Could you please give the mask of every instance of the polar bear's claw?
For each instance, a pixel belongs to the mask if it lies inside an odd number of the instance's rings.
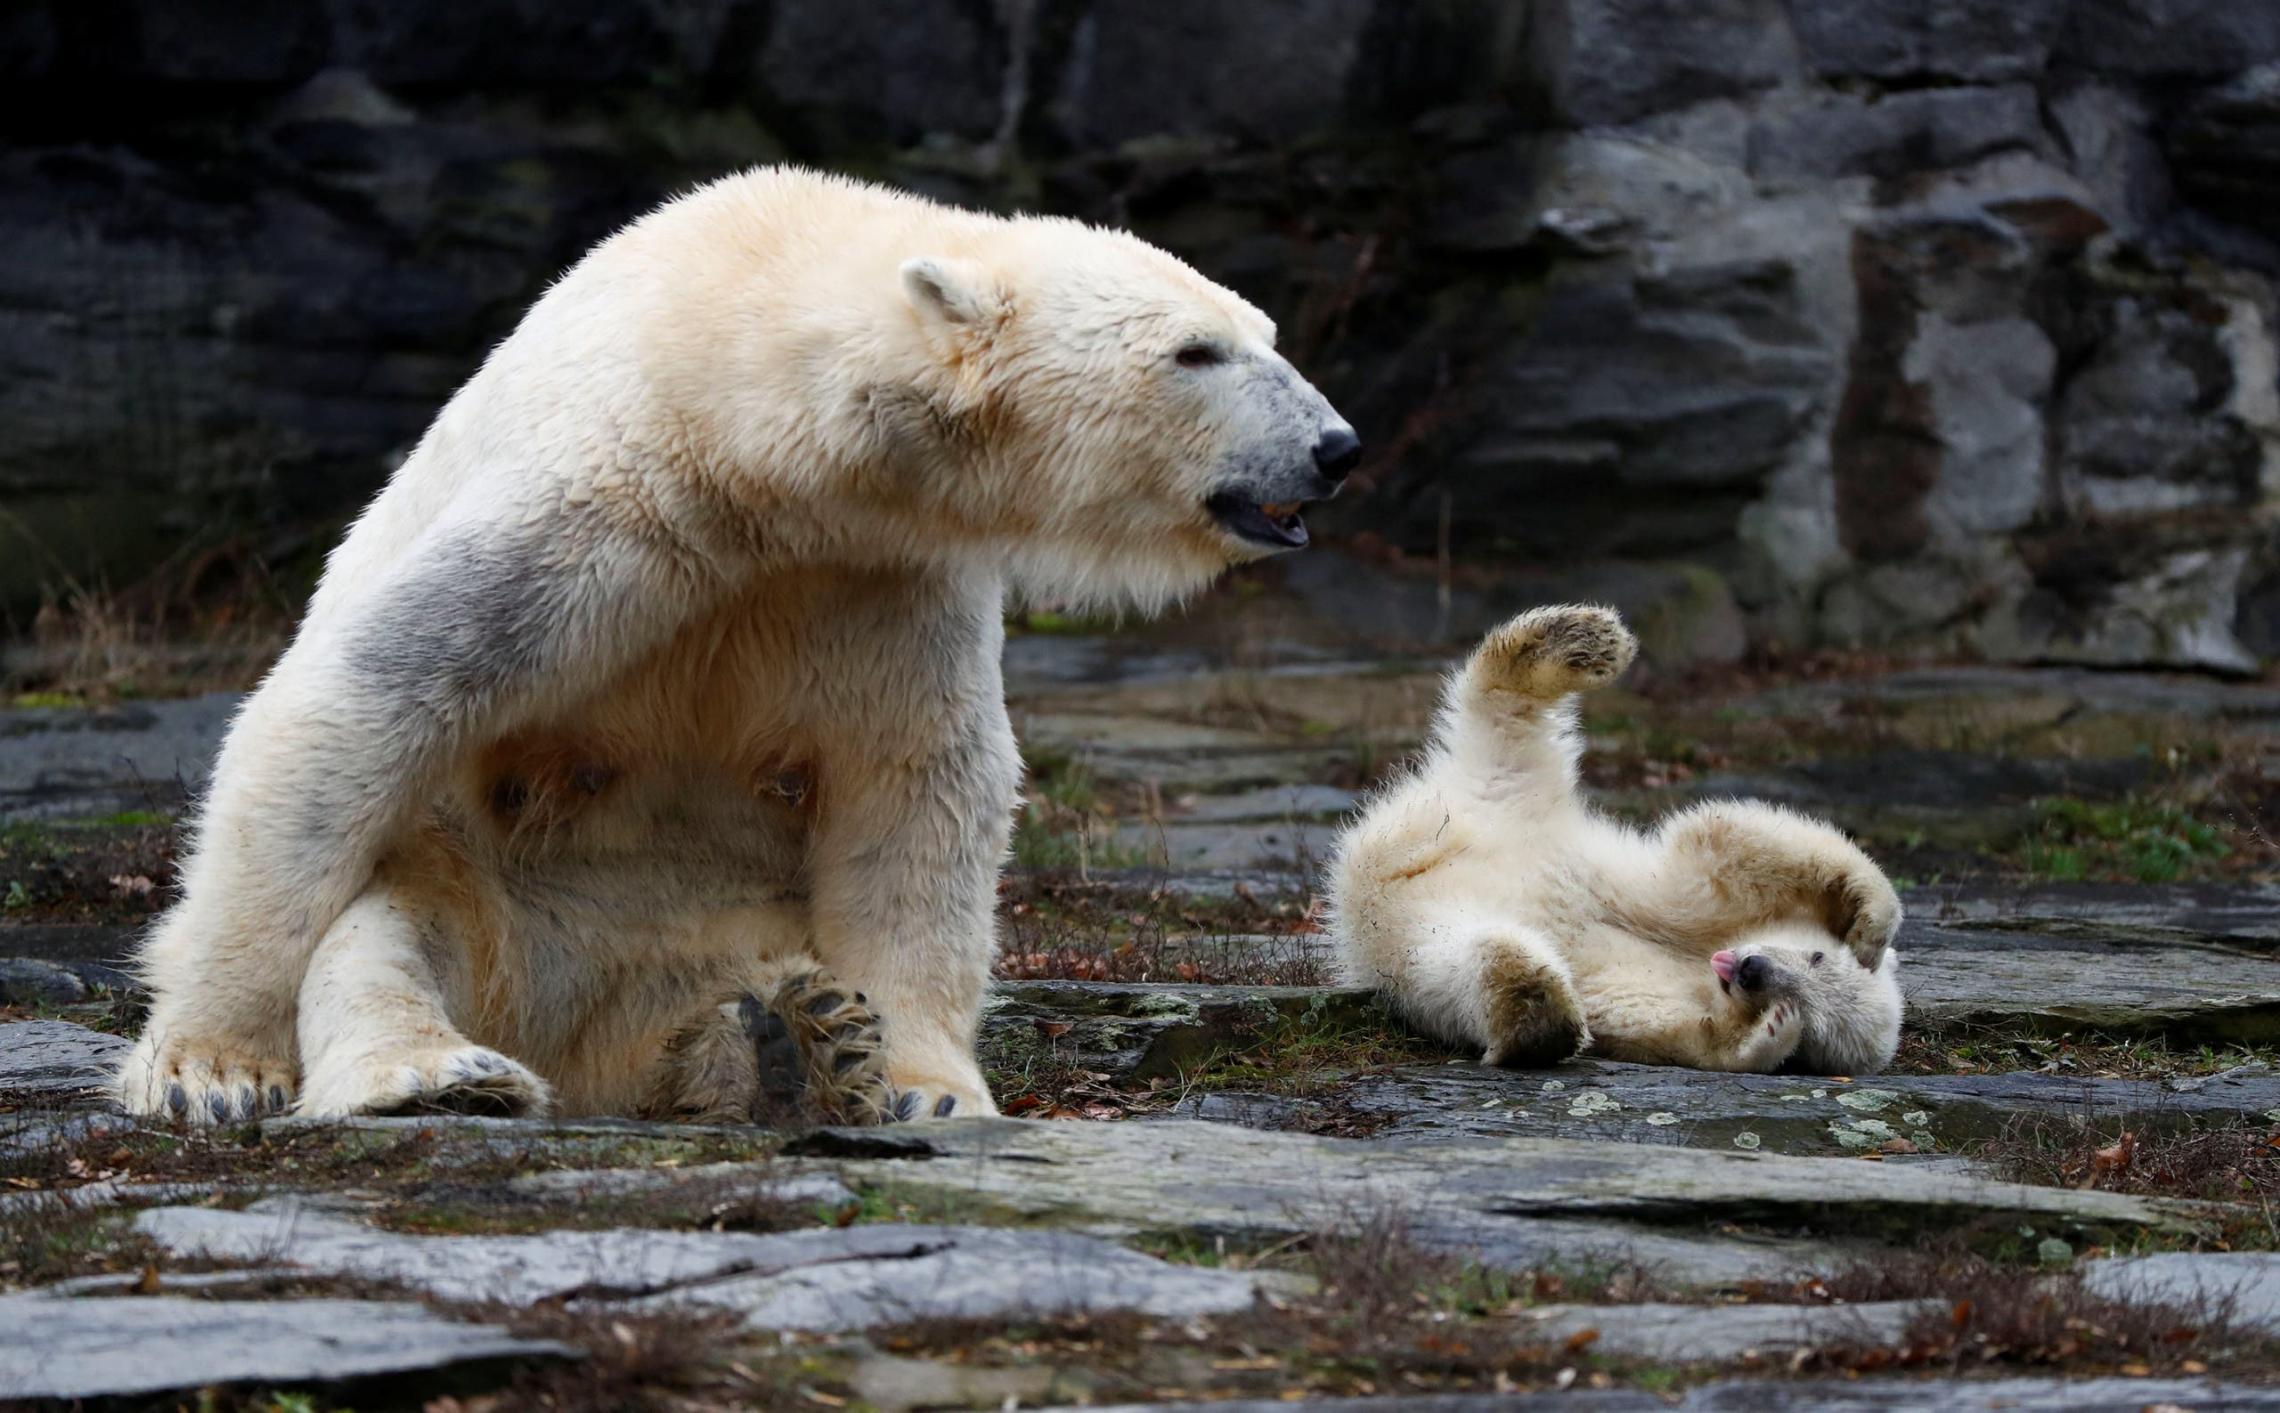
[[[822,971],[807,971],[787,979],[765,1004],[748,995],[738,1010],[755,1052],[759,1076],[753,1114],[757,1121],[778,1126],[801,1123],[875,1125],[902,1117],[886,1073],[881,1028],[864,995],[841,989]]]
[[[267,1113],[282,1113],[292,1101],[294,1068],[290,1060],[264,1059],[220,1045],[195,1045],[180,1040],[176,1028],[154,1024],[130,1053],[115,1081],[115,1096],[126,1111],[198,1127],[253,1120]],[[208,1050],[210,1058],[196,1058],[200,1050]]]

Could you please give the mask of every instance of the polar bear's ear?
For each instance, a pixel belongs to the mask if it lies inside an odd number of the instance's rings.
[[[971,261],[941,257],[921,257],[906,261],[899,270],[907,297],[923,316],[960,326],[984,325],[996,319],[1002,303],[994,282],[981,267]]]

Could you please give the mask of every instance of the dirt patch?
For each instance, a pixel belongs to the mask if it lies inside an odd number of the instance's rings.
[[[1163,882],[1092,881],[1051,874],[1009,874],[999,887],[1002,942],[994,973],[1001,979],[1273,985],[1324,985],[1328,970],[1314,949],[1289,940],[1320,933],[1320,904],[1312,894],[1297,888],[1266,892],[1239,882],[1223,897],[1199,897],[1172,892]]]
[[[2265,1376],[2280,1368],[2280,1345],[2251,1329],[2235,1328],[2230,1299],[2213,1298],[2190,1305],[2126,1304],[2095,1296],[2072,1279],[1950,1250],[1930,1253],[1891,1252],[1816,1283],[1831,1300],[1854,1302],[1929,1298],[1941,1306],[1917,1319],[1895,1346],[1819,1349],[1797,1364],[1798,1371],[1833,1370],[1858,1373],[1910,1370],[1961,1373],[2001,1367],[2060,1370],[2070,1375],[2099,1373],[2203,1375],[2220,1365],[2229,1376]]]
[[[162,814],[137,811],[91,821],[52,825],[22,823],[0,827],[0,925],[39,923],[134,925],[148,919],[170,901],[175,882],[177,835],[173,819]]]

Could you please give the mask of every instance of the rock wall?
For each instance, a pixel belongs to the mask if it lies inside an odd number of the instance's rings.
[[[1643,598],[1682,592],[1712,656],[1761,640],[1919,644],[2009,658],[2251,669],[2280,650],[2280,554],[2268,513],[2279,488],[2280,7],[2265,0],[1397,0],[947,0],[868,6],[810,0],[74,0],[31,0],[0,15],[0,500],[31,552],[0,556],[0,600],[18,605],[60,572],[127,579],[182,544],[249,530],[272,555],[322,543],[544,282],[610,226],[686,183],[754,161],[809,160],[972,203],[1070,212],[1138,228],[1256,299],[1372,442],[1372,460],[1325,527],[1376,550],[1431,558],[1445,517],[1458,564],[1584,578]]]

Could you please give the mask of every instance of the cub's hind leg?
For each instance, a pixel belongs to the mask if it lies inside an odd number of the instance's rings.
[[[1451,682],[1436,734],[1451,764],[1491,799],[1519,801],[1573,794],[1580,753],[1572,697],[1608,684],[1628,666],[1636,654],[1636,640],[1613,610],[1583,605],[1560,605],[1524,612],[1491,632]]]
[[[888,1082],[881,1022],[865,996],[838,984],[810,953],[754,963],[738,994],[705,1008],[667,1042],[645,1109],[653,1115],[705,1122],[751,1122],[779,1128],[826,1124],[875,1124],[918,1116]]]
[[[1569,967],[1549,940],[1525,927],[1493,924],[1455,909],[1375,909],[1364,907],[1347,920],[1350,939],[1342,964],[1347,982],[1376,988],[1390,1009],[1418,1030],[1440,1040],[1478,1050],[1484,1063],[1515,1068],[1554,1064],[1590,1046],[1591,1032]]]
[[[1550,946],[1533,934],[1492,934],[1481,939],[1478,958],[1485,1034],[1482,1063],[1509,1068],[1531,1068],[1555,1064],[1591,1046],[1593,1039],[1581,1000],[1566,964]]]
[[[552,1101],[548,1085],[523,1064],[467,1039],[452,1019],[454,994],[465,1001],[464,958],[448,951],[453,944],[440,922],[378,883],[350,905],[320,939],[301,987],[298,1026],[303,1079],[297,1112],[320,1118],[427,1111],[531,1117],[547,1113]]]

